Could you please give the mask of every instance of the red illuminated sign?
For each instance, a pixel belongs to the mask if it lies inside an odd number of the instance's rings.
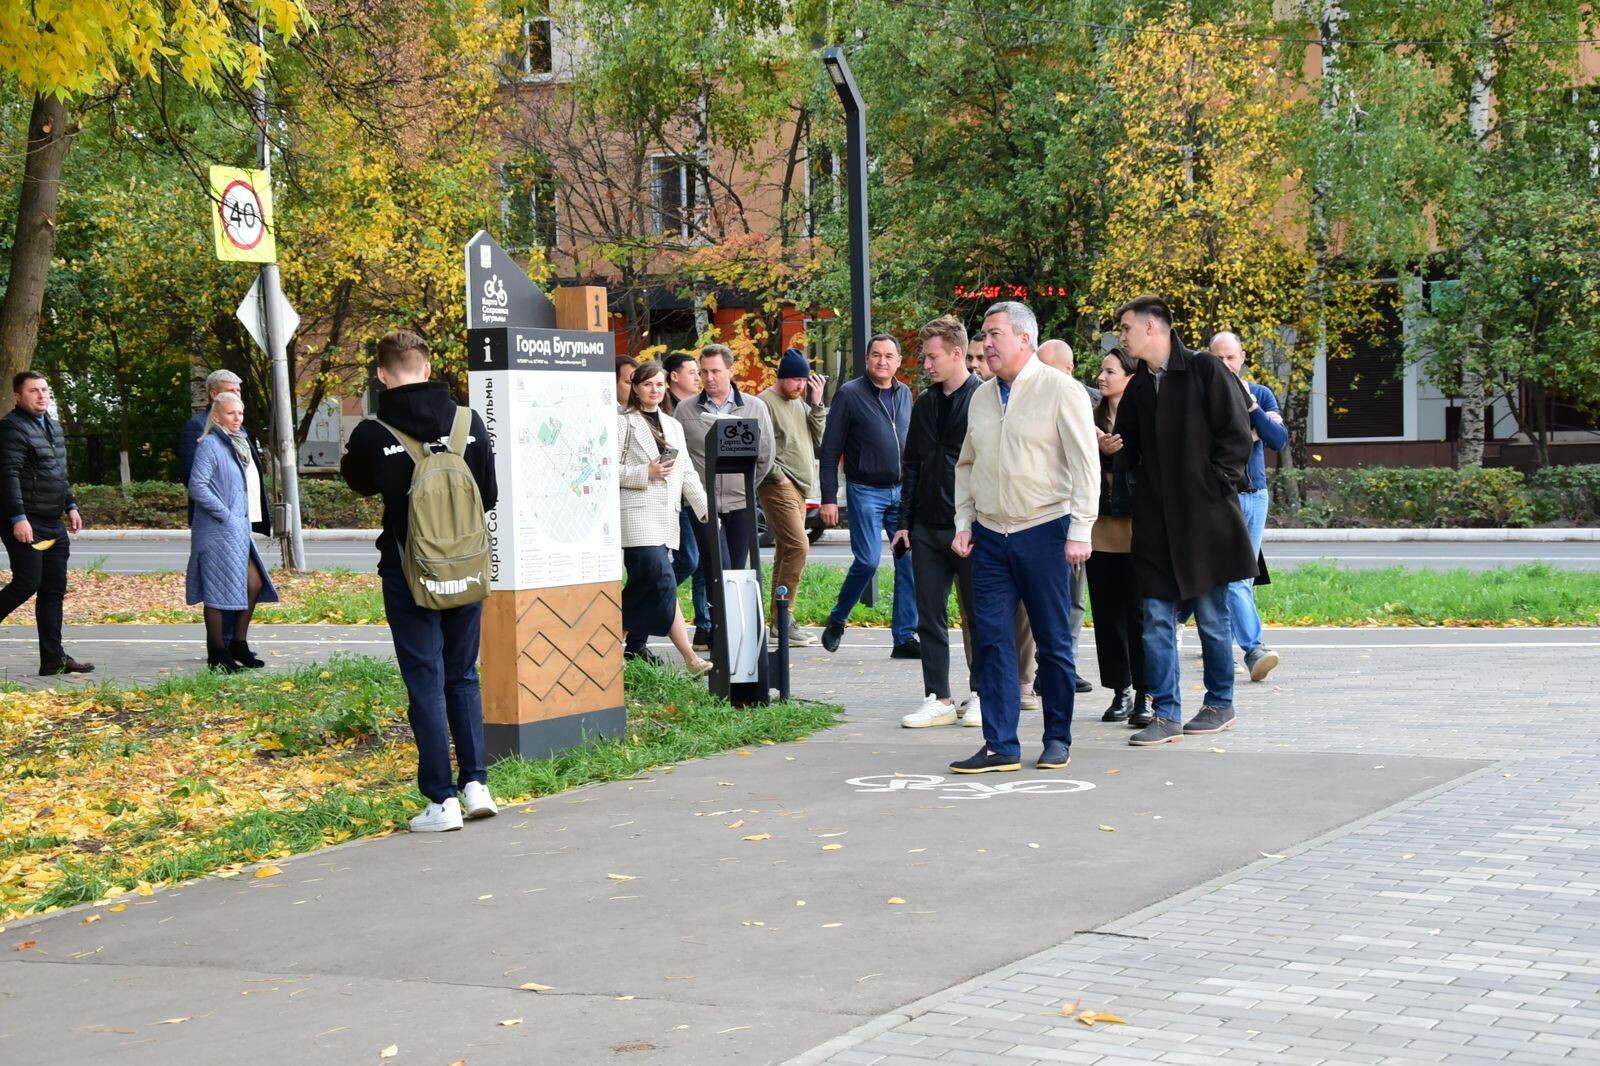
[[[1072,295],[1067,286],[1050,284],[1031,286],[1024,284],[1003,283],[980,286],[955,285],[954,294],[957,299],[981,299],[990,300],[1005,299],[1027,301],[1031,296],[1041,298],[1065,298]]]

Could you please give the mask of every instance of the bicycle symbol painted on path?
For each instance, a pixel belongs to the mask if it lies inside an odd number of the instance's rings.
[[[849,779],[845,783],[854,787],[858,793],[937,792],[954,799],[986,799],[1009,794],[1067,794],[1091,790],[1097,787],[1091,782],[1068,779],[1038,779],[1006,781],[994,784],[978,781],[949,781],[937,775],[874,775]]]

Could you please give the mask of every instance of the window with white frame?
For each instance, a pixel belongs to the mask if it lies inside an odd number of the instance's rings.
[[[696,205],[696,192],[695,169],[692,161],[677,155],[658,155],[651,158],[651,174],[655,229],[657,236],[688,238],[693,234]]]
[[[550,10],[550,0],[525,0],[519,5],[522,23],[521,46],[517,62],[522,74],[528,78],[538,78],[551,73],[553,69],[553,23]]]

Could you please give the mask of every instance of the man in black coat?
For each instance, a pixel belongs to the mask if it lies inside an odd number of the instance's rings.
[[[901,466],[901,492],[892,544],[897,557],[910,550],[917,607],[916,631],[920,641],[924,702],[900,721],[906,729],[955,724],[981,728],[981,704],[975,694],[959,712],[953,701],[949,676],[948,598],[954,583],[962,616],[969,691],[974,691],[971,613],[971,559],[955,553],[951,546],[955,533],[955,468],[966,436],[968,404],[981,381],[966,368],[967,332],[962,322],[948,315],[924,325],[919,332],[923,364],[930,385],[913,404]]]
[[[1227,595],[1229,582],[1255,576],[1255,554],[1238,500],[1253,440],[1242,394],[1225,364],[1209,352],[1188,350],[1172,327],[1171,311],[1158,296],[1141,296],[1118,308],[1119,332],[1124,349],[1141,363],[1119,407],[1113,434],[1121,439],[1114,469],[1129,474],[1133,489],[1132,553],[1135,578],[1144,608],[1143,640],[1147,681],[1158,719],[1129,739],[1135,747],[1180,740],[1184,734],[1215,734],[1234,725],[1232,631]],[[1196,717],[1183,725],[1175,637],[1179,619],[1190,612],[1195,617],[1203,651],[1205,701]]]
[[[350,489],[363,496],[381,494],[384,506],[378,566],[387,618],[399,668],[409,696],[408,718],[419,750],[418,788],[429,803],[409,824],[414,833],[460,830],[464,818],[492,817],[498,810],[487,787],[478,660],[483,602],[436,611],[417,605],[401,567],[409,530],[409,492],[415,464],[409,449],[386,427],[391,426],[429,448],[448,443],[458,409],[445,383],[431,381],[431,360],[427,343],[412,331],[400,330],[384,335],[377,344],[377,373],[386,390],[378,397],[377,419],[363,420],[351,434],[340,470]],[[463,458],[476,481],[485,513],[497,507],[497,488],[492,443],[482,418],[474,412]],[[452,779],[450,758],[453,742],[459,773]]]
[[[0,507],[5,511],[0,531],[9,559],[13,579],[0,592],[0,621],[37,593],[36,622],[40,645],[40,676],[91,672],[94,664],[74,660],[65,653],[61,639],[71,534],[81,531],[83,523],[68,480],[65,440],[61,427],[48,414],[51,390],[44,376],[30,369],[14,376],[14,408],[0,423]]]

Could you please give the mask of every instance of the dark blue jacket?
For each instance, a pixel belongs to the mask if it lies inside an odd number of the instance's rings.
[[[842,455],[845,474],[849,482],[866,486],[887,487],[899,485],[901,477],[901,458],[909,428],[912,399],[909,388],[897,380],[892,384],[893,417],[886,411],[870,378],[862,376],[840,386],[831,405],[819,455],[822,504],[838,503],[838,464]]]
[[[1254,441],[1247,468],[1246,478],[1250,491],[1258,491],[1267,488],[1264,457],[1264,449],[1269,448],[1278,453],[1287,445],[1288,435],[1286,426],[1268,416],[1267,412],[1279,412],[1279,406],[1271,389],[1257,383],[1245,383],[1248,391],[1254,397],[1257,407],[1249,412],[1251,426],[1258,438]]]

